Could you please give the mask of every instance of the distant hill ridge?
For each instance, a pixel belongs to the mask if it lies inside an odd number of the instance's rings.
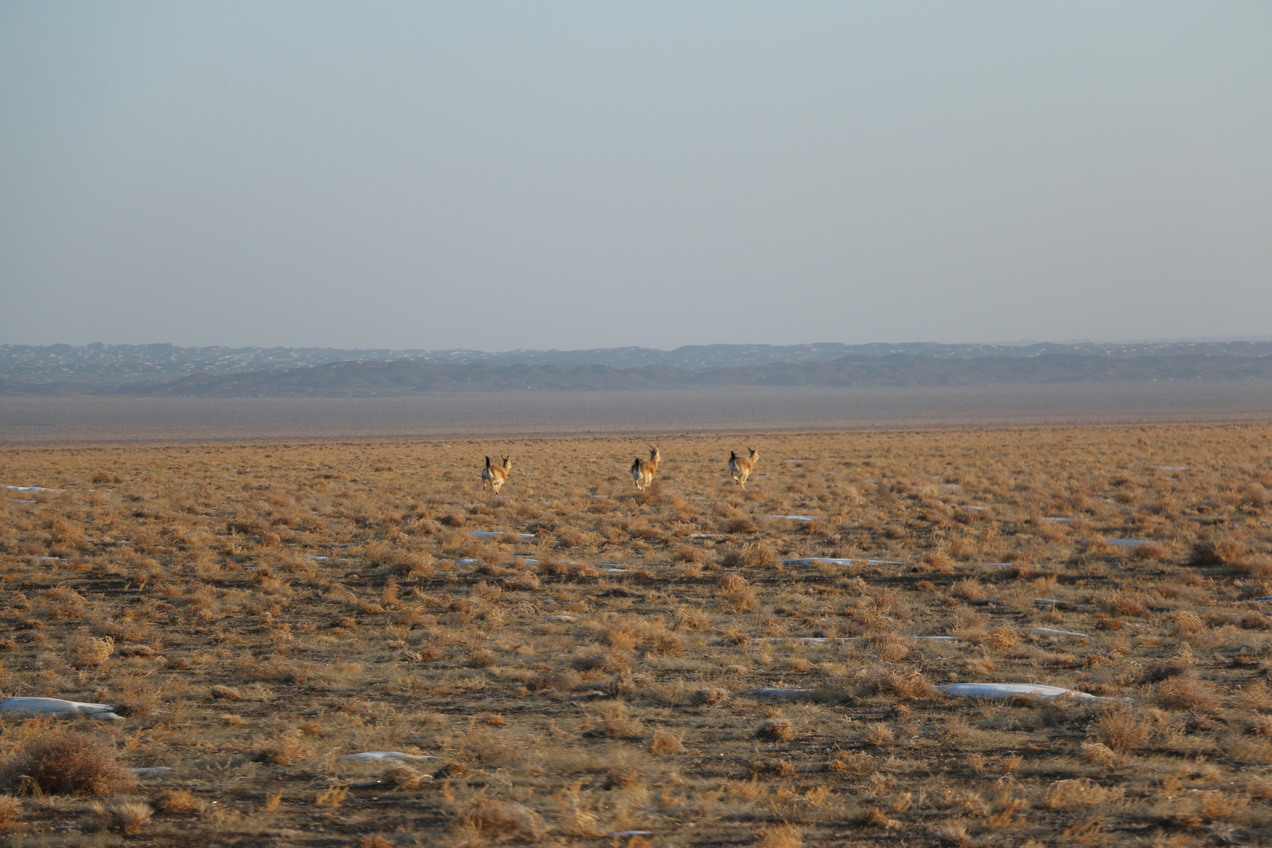
[[[182,347],[166,344],[135,345],[35,346],[0,345],[0,393],[173,395],[178,396],[393,396],[438,391],[568,389],[584,390],[687,387],[711,385],[943,385],[1039,382],[1180,379],[1272,379],[1272,341],[1221,341],[1217,342],[1105,343],[1003,345],[914,343],[853,345],[838,344],[685,346],[669,351],[632,347],[586,350],[520,350],[507,352],[400,350],[387,349]]]

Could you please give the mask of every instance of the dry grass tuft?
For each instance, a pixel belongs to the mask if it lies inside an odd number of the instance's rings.
[[[1161,682],[1158,690],[1157,701],[1165,709],[1204,712],[1215,712],[1222,702],[1211,683],[1190,675],[1181,675]]]
[[[509,836],[532,839],[538,838],[546,832],[543,818],[535,811],[520,803],[486,798],[477,798],[468,803],[457,815],[457,821],[464,827],[472,830],[484,837]]]
[[[123,801],[109,806],[95,801],[93,811],[99,827],[115,830],[127,836],[138,835],[151,820],[154,810],[149,804],[139,801]]]
[[[0,770],[0,780],[5,786],[24,794],[76,794],[107,795],[130,789],[136,783],[134,774],[120,762],[114,748],[101,738],[68,730],[48,738],[37,738],[24,745],[22,751]]]
[[[761,723],[754,733],[756,738],[769,741],[789,741],[795,738],[796,734],[794,724],[787,718],[772,718]]]
[[[796,825],[786,823],[764,826],[756,833],[756,845],[760,848],[804,848],[804,836],[803,829]]]

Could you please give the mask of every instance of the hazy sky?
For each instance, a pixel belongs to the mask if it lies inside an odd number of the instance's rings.
[[[757,343],[1197,338],[1272,335],[1272,2],[1154,0],[798,2],[600,2],[428,2],[0,0],[0,344],[92,343],[505,349]]]

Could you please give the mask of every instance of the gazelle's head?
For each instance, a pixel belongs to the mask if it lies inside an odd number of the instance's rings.
[[[748,448],[749,452],[749,458],[753,460],[758,459],[758,450],[753,447]]]
[[[660,461],[660,455],[659,446],[650,444],[649,446],[650,450],[650,459],[656,461]]]
[[[502,462],[503,466],[506,470],[510,469],[512,464],[511,459],[509,455],[504,455],[502,458]]]

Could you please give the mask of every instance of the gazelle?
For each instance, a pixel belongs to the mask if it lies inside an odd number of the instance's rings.
[[[512,466],[510,456],[504,455],[502,459],[502,465],[493,464],[489,456],[485,456],[485,466],[482,472],[483,488],[494,493],[498,493],[505,482]]]
[[[728,464],[728,468],[732,478],[744,489],[747,480],[752,472],[759,455],[757,449],[749,447],[749,456],[745,458],[738,455],[731,450]]]
[[[647,461],[637,457],[630,468],[637,489],[642,492],[651,484],[657,472],[660,459],[659,447],[650,444],[650,457]]]

